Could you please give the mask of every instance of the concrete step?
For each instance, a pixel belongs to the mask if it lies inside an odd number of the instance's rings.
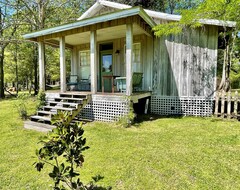
[[[30,117],[31,121],[39,122],[49,124],[51,124],[51,117],[47,117],[35,115]]]
[[[30,120],[24,122],[24,128],[37,131],[44,132],[48,132],[52,130],[54,127],[55,129],[55,126],[47,124],[35,122],[33,121],[28,121]]]

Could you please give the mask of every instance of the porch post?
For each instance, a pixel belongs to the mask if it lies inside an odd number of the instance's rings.
[[[97,39],[96,30],[92,31],[91,30],[90,37],[90,52],[91,54],[90,59],[91,75],[91,92],[94,94],[98,93],[97,92]]]
[[[65,56],[65,37],[60,37],[60,88],[61,92],[65,92],[66,90],[66,71]]]
[[[71,51],[71,75],[78,75],[77,70],[78,69],[77,66],[77,52],[76,48],[73,48]]]
[[[126,27],[126,95],[129,96],[132,94],[132,54],[133,38],[133,28],[132,24],[127,24]]]
[[[42,42],[38,42],[39,59],[39,90],[45,91],[45,69],[44,54],[44,43]]]

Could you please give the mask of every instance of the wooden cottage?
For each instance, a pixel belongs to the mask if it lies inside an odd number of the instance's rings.
[[[190,29],[181,35],[157,38],[152,31],[153,26],[171,21],[179,21],[182,16],[168,14],[112,2],[104,0],[99,0],[91,7],[75,22],[39,31],[24,35],[24,38],[38,42],[39,46],[39,83],[40,89],[45,90],[44,43],[55,46],[60,48],[60,93],[55,93],[50,101],[49,109],[43,110],[36,119],[43,119],[46,114],[50,115],[61,107],[69,110],[74,103],[74,99],[81,98],[83,92],[89,100],[84,108],[80,110],[79,117],[104,121],[112,121],[128,113],[130,102],[136,104],[142,99],[150,99],[150,113],[165,115],[192,115],[207,116],[212,114],[214,94],[216,87],[218,36],[219,31],[223,26],[234,27],[235,23],[215,20],[201,20],[205,27],[194,30]],[[71,72],[70,81],[66,81],[66,74],[65,51],[66,47],[71,50]]]

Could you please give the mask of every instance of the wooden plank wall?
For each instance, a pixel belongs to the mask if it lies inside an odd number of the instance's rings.
[[[199,96],[212,97],[216,86],[216,76],[217,58],[218,28],[214,26],[205,26],[204,28],[194,29],[196,30],[190,29],[180,35],[174,36],[173,35],[166,38],[156,38],[154,42],[154,54],[153,77],[153,93],[158,95],[167,96]]]
[[[144,73],[143,84],[143,88],[141,88],[145,91],[148,91],[152,89],[152,81],[153,59],[153,37],[150,37],[144,34],[140,35],[135,35],[133,41],[135,43],[140,43],[141,45],[141,56],[142,72]],[[125,53],[125,49],[126,39],[124,38],[120,38],[118,39],[98,42],[98,48],[99,46],[99,44],[111,42],[113,43],[113,74],[117,76],[126,76],[126,70],[125,57],[124,59]],[[76,49],[77,53],[76,58],[75,58],[77,62],[78,68],[80,68],[79,57],[78,52],[79,54],[79,51],[89,50],[91,45],[87,44],[83,44],[73,47]],[[99,61],[99,49],[97,49],[98,53],[97,57],[98,63]],[[116,50],[120,51],[119,55],[115,54]],[[79,78],[81,78],[80,74],[78,71]],[[99,71],[99,62],[98,64],[98,73]],[[100,81],[100,79],[98,76],[98,80]],[[99,84],[97,88],[100,88]]]

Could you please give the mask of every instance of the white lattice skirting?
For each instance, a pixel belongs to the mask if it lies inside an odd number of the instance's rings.
[[[163,96],[159,96],[153,95],[151,98],[151,113],[161,115],[177,115],[198,116],[211,116],[213,113],[213,103],[214,103],[213,99],[211,99],[204,97],[179,97]]]
[[[85,106],[81,112],[79,116],[84,119],[89,119],[93,120],[109,122],[116,121],[121,117],[128,114],[129,112],[129,102],[127,101],[120,101],[122,100],[117,101],[97,100],[93,100],[93,101]]]

